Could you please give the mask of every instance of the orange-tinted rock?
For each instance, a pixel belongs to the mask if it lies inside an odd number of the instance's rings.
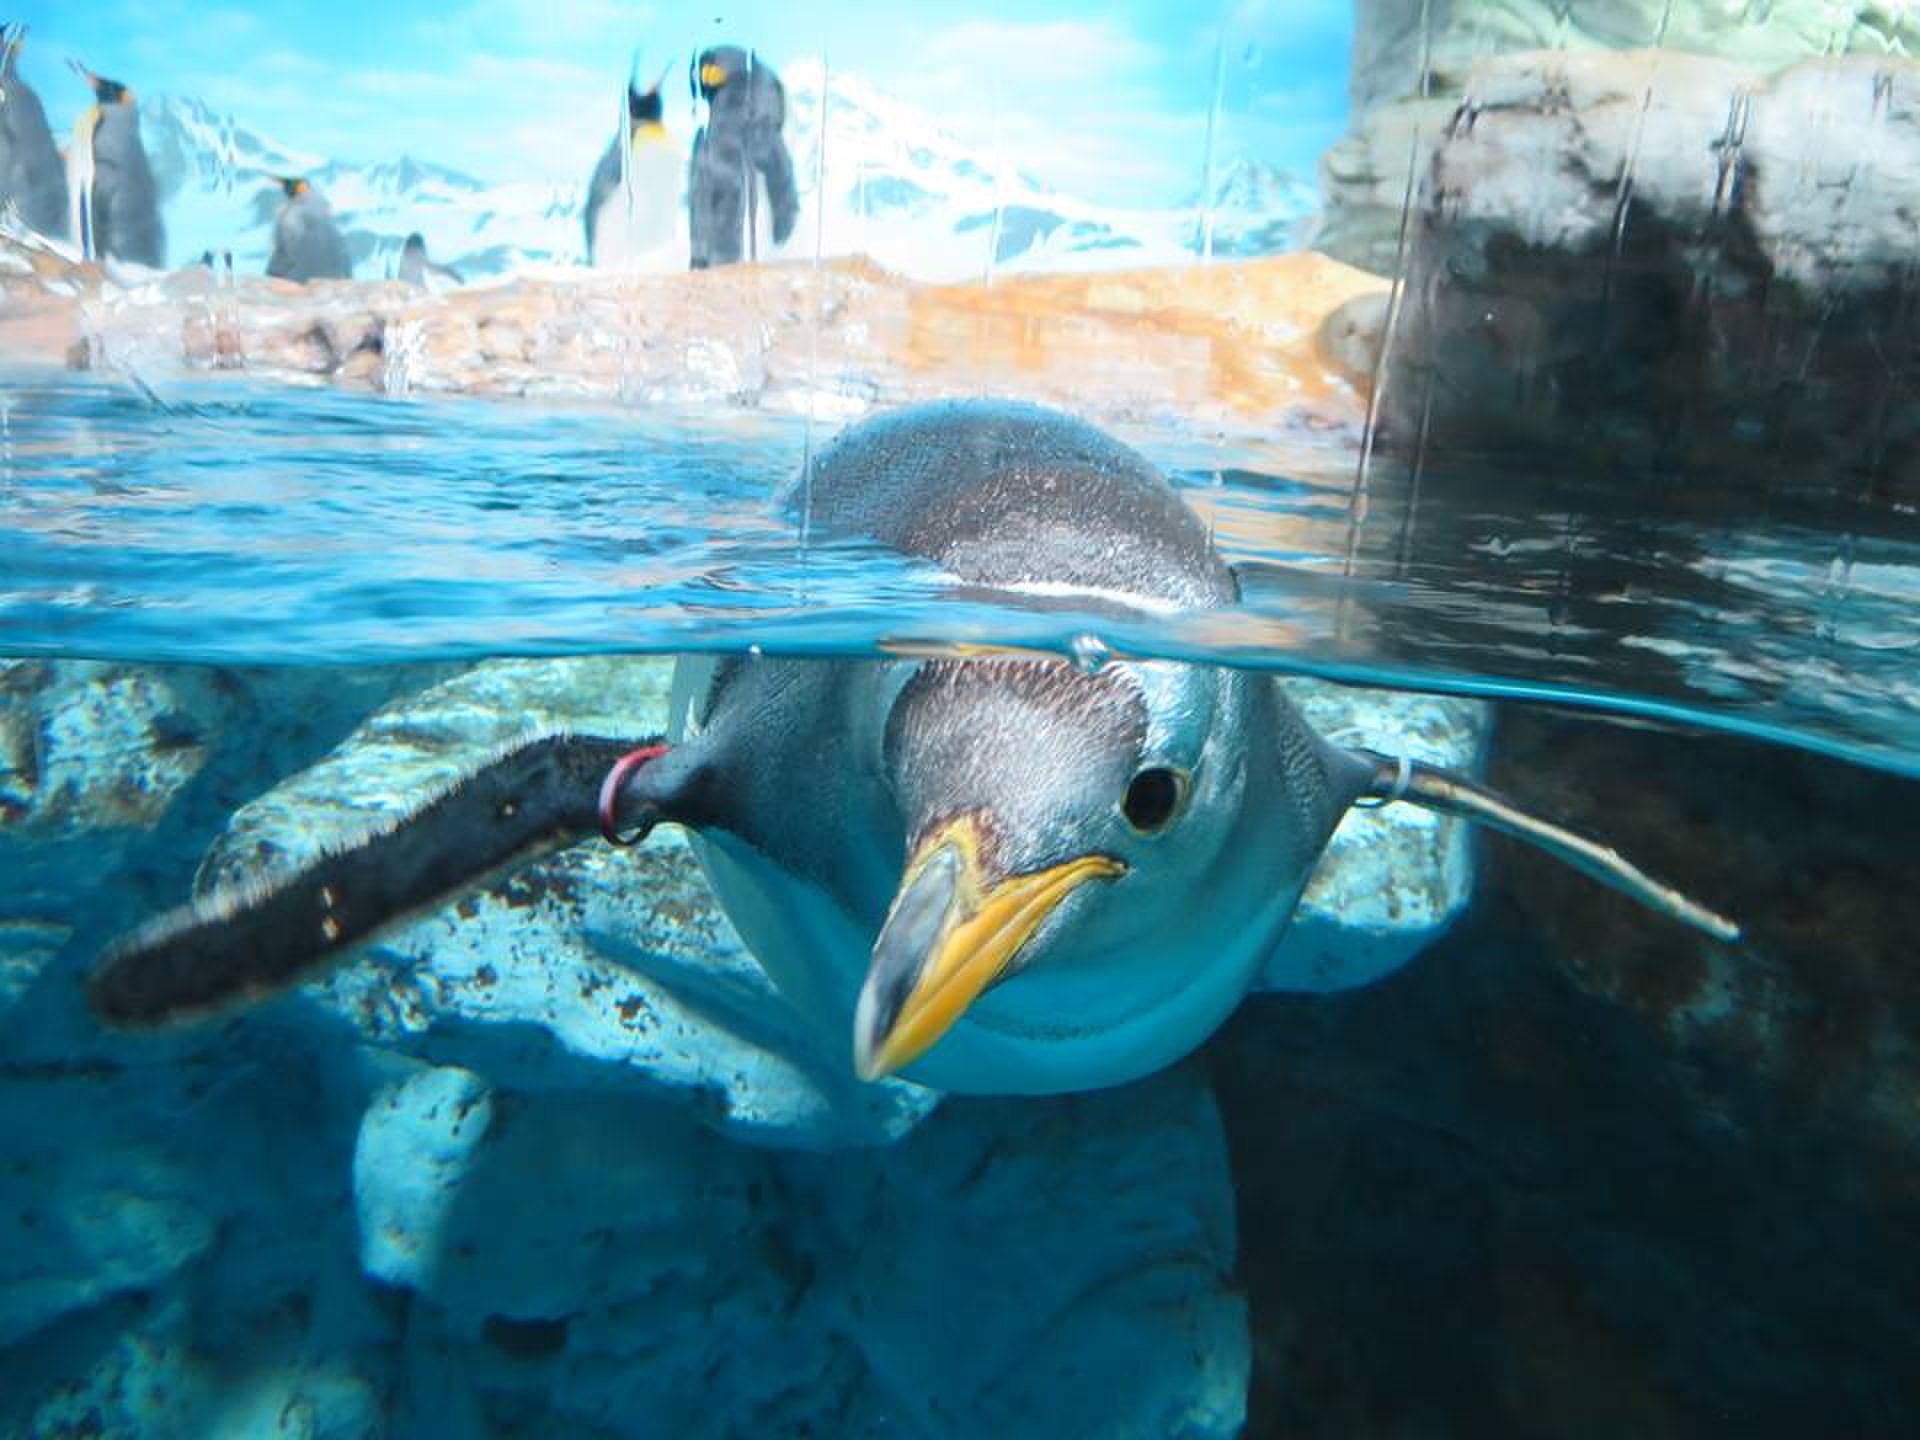
[[[0,241],[0,275],[9,301],[0,314],[0,358],[56,358],[80,340],[89,364],[122,366],[151,377],[180,367],[404,391],[493,395],[557,395],[724,404],[848,416],[873,406],[968,393],[1028,399],[1114,420],[1189,420],[1239,429],[1330,428],[1358,425],[1366,377],[1321,337],[1325,319],[1350,301],[1385,289],[1381,279],[1310,253],[1204,266],[1004,278],[993,284],[922,286],[859,258],[648,276],[553,268],[434,296],[392,282],[293,283],[243,275],[224,283],[198,267],[130,288],[27,242]]]

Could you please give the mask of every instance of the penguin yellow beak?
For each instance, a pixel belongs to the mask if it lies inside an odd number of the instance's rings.
[[[1090,880],[1116,877],[1126,870],[1124,863],[1102,854],[1083,855],[1046,869],[988,882],[982,863],[980,824],[974,815],[963,815],[932,831],[915,849],[878,940],[856,1010],[854,1033],[855,1068],[862,1079],[874,1080],[900,1070],[923,1056],[954,1024],[979,995],[1001,977],[1042,923],[1079,887]]]
[[[720,64],[708,62],[700,68],[700,82],[706,89],[718,89],[726,83],[728,77],[727,72]]]

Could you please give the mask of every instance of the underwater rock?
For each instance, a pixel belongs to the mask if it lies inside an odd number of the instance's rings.
[[[1920,1294],[1920,971],[1911,963],[1920,914],[1911,858],[1920,851],[1920,782],[1757,741],[1601,722],[1520,705],[1503,710],[1488,778],[1712,896],[1747,927],[1736,946],[1661,922],[1581,874],[1500,837],[1485,842],[1480,899],[1466,921],[1393,982],[1332,996],[1256,996],[1208,1051],[1233,1153],[1256,1364],[1248,1433],[1314,1440],[1370,1433],[1383,1404],[1395,1407],[1395,1432],[1443,1435],[1845,1435],[1895,1440],[1920,1432],[1920,1389],[1912,1362]]]
[[[436,667],[366,667],[343,672],[0,659],[0,872],[7,876],[7,913],[0,915],[0,1016],[76,938],[96,945],[174,900],[196,854],[235,805],[324,750],[388,695],[442,672]]]
[[[728,1144],[678,1108],[641,1093],[493,1094],[492,1115],[437,1226],[432,1260],[410,1276],[392,1433],[423,1438],[520,1432],[655,1435],[798,1434],[950,1440],[973,1435],[1220,1438],[1240,1433],[1249,1360],[1244,1311],[1230,1280],[1235,1244],[1232,1195],[1218,1115],[1196,1069],[1184,1066],[1121,1092],[1069,1099],[953,1103],[897,1146],[822,1157]]]
[[[47,835],[75,830],[151,827],[198,771],[207,753],[190,701],[155,668],[80,661],[63,662],[0,660],[0,826],[12,834]]]
[[[160,1129],[141,1133],[115,1103],[123,1099],[110,1076],[0,1079],[0,1153],[7,1157],[6,1185],[0,1196],[0,1348],[13,1345],[56,1318],[155,1285],[204,1252],[215,1240],[219,1215],[202,1201],[198,1168]]]
[[[1920,492],[1920,419],[1903,400],[1920,389],[1920,275],[1913,263],[1913,215],[1920,210],[1920,63],[1865,55],[1801,61],[1770,77],[1725,59],[1660,52],[1551,52],[1499,56],[1476,65],[1413,194],[1404,294],[1379,403],[1382,443],[1426,466],[1553,463],[1609,476],[1679,472],[1757,488],[1907,499]]]
[[[385,1284],[423,1288],[441,1258],[440,1250],[460,1188],[492,1123],[492,1090],[484,1078],[454,1067],[425,1068],[387,1087],[374,1097],[361,1121],[354,1156],[354,1193],[363,1269]]]
[[[1327,992],[1371,983],[1402,967],[1446,931],[1471,900],[1474,884],[1472,827],[1462,820],[1410,804],[1350,808],[1334,833],[1282,943],[1260,971],[1257,989]],[[1478,701],[1390,691],[1365,691],[1290,678],[1282,686],[1318,731],[1341,742],[1475,774],[1481,770],[1491,729],[1491,709]]]
[[[0,1434],[141,1437],[158,1435],[364,1437],[376,1436],[385,1380],[377,1349],[383,1321],[354,1260],[348,1181],[352,1128],[361,1100],[351,1076],[356,1058],[284,1030],[229,1033],[200,1047],[127,1046],[112,1054],[25,1060],[14,1033],[0,1055],[0,1340]]]
[[[1236,1247],[1234,1204],[1217,1112],[1195,1064],[1185,1064],[1125,1088],[1072,1097],[954,1101],[899,1146],[859,1157],[873,1172],[831,1177],[842,1203],[822,1208],[837,1243],[814,1276],[834,1310],[857,1318],[861,1354],[890,1401],[887,1432],[931,1437],[1080,1435],[1144,1440],[1240,1435],[1250,1363],[1244,1306],[1228,1280]],[[825,1164],[813,1162],[814,1184],[827,1178]]]

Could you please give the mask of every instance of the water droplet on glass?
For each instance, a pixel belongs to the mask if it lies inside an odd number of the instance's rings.
[[[1216,153],[1225,81],[1226,33],[1224,14],[1217,39],[1211,98],[1207,118],[1200,199],[1199,233],[1197,247],[1200,264],[1211,262],[1213,248],[1216,202]]]
[[[1070,654],[1075,667],[1088,674],[1097,672],[1113,658],[1113,651],[1101,638],[1090,633],[1082,633],[1075,636],[1070,643]]]

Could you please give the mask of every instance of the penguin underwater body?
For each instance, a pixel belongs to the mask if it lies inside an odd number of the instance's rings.
[[[832,660],[743,657],[679,662],[672,740],[545,735],[517,745],[390,827],[315,861],[286,881],[216,893],[150,924],[107,953],[88,983],[94,1009],[113,1024],[160,1024],[285,987],[343,948],[528,858],[595,833],[629,844],[663,821],[691,829],[719,902],[762,967],[827,1048],[868,1079],[891,1073],[963,1093],[1047,1093],[1119,1084],[1171,1062],[1200,1044],[1231,1011],[1280,937],[1339,818],[1356,801],[1402,799],[1477,819],[1529,839],[1668,914],[1729,940],[1738,928],[1652,880],[1603,846],[1529,816],[1460,775],[1335,746],[1310,729],[1270,676],[1216,667],[1128,659],[1090,671],[1054,659],[945,657]],[[1237,599],[1237,584],[1200,521],[1146,460],[1089,425],[1029,406],[955,401],[911,408],[855,426],[822,451],[802,478],[814,530],[864,537],[936,565],[965,584],[1101,607],[1219,607]]]
[[[645,92],[628,83],[625,142],[618,133],[601,157],[590,180],[584,220],[588,264],[600,268],[663,273],[687,268],[687,245],[679,201],[684,172],[680,152],[665,127],[661,87],[664,77]]]
[[[157,187],[141,137],[138,111],[133,94],[124,84],[98,76],[76,62],[69,63],[94,92],[96,104],[84,112],[77,124],[68,159],[69,200],[74,212],[71,234],[88,257],[115,258],[157,268],[164,266],[166,246]]]
[[[24,224],[43,235],[65,236],[69,220],[66,176],[39,97],[18,73],[17,58],[27,27],[0,25],[0,210],[15,204]]]
[[[324,196],[304,178],[288,177],[278,179],[285,198],[275,224],[273,248],[266,268],[266,275],[303,283],[318,279],[352,279],[352,264],[349,249]]]
[[[702,51],[691,67],[690,84],[695,94],[709,103],[708,122],[696,136],[690,163],[687,194],[692,269],[765,258],[790,238],[798,216],[798,197],[791,158],[784,141],[785,89],[776,72],[751,53],[732,45]]]

